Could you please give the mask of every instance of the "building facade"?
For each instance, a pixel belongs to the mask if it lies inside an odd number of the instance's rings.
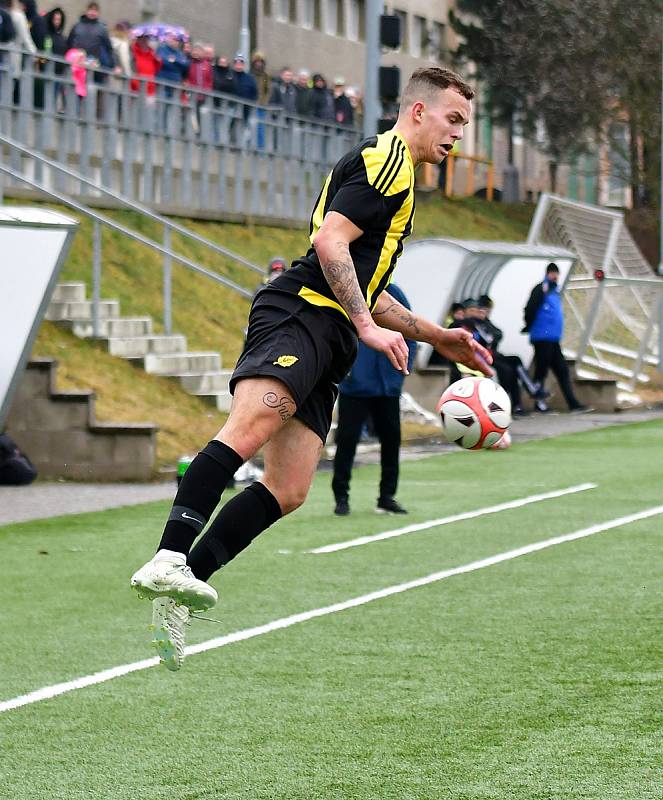
[[[294,70],[305,69],[323,74],[329,83],[341,76],[348,85],[361,88],[365,82],[365,0],[187,0],[186,4],[178,0],[100,0],[102,19],[111,27],[122,18],[136,24],[148,21],[170,22],[185,27],[193,39],[212,44],[217,54],[231,57],[239,49],[243,3],[248,13],[250,43],[249,50],[264,53],[269,74],[276,75],[286,66]],[[451,52],[457,45],[448,21],[448,13],[455,0],[385,0],[384,11],[401,17],[402,44],[398,50],[384,50],[381,64],[399,66],[403,80],[417,67],[433,63],[449,66]],[[611,173],[610,160],[602,152],[601,157],[583,158],[575,166],[559,165],[556,176],[556,192],[589,202],[628,202],[628,192]],[[504,168],[508,162],[508,143],[505,131],[491,125],[488,112],[479,93],[475,101],[475,114],[460,147],[460,154],[490,158],[494,165],[495,187],[500,190]],[[539,193],[552,190],[549,161],[543,152],[522,139],[515,138],[514,162],[519,171],[521,199],[535,201]],[[60,0],[68,17],[68,28],[84,11],[88,0]]]

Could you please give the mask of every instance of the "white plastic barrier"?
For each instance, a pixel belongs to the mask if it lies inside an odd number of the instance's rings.
[[[0,431],[5,422],[14,392],[31,352],[33,344],[60,272],[70,248],[78,222],[52,210],[30,207],[0,206]]]
[[[405,247],[394,275],[394,280],[404,291],[413,309],[422,316],[443,324],[452,303],[486,294],[495,302],[490,319],[503,331],[504,337],[500,346],[501,352],[520,356],[526,365],[532,360],[532,350],[527,335],[519,333],[523,325],[523,311],[533,287],[544,278],[546,265],[553,260],[560,268],[560,287],[564,285],[576,258],[573,252],[554,246],[448,239],[427,239],[413,242]],[[418,368],[426,368],[433,350],[430,345],[424,344],[419,347],[416,362]]]

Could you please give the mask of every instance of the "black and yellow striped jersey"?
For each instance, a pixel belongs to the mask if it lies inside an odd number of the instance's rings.
[[[404,239],[411,233],[414,214],[414,167],[407,143],[394,129],[363,141],[340,159],[328,176],[314,207],[310,228],[310,238],[312,242],[327,213],[333,211],[340,213],[362,230],[363,234],[349,246],[361,290],[371,311],[380,294],[389,284],[398,257],[402,251]],[[275,280],[272,286],[298,295],[312,304],[341,313],[347,322],[348,317],[326,281],[315,249],[311,247],[305,256],[293,262],[293,267]]]

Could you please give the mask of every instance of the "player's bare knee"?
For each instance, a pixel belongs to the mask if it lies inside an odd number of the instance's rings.
[[[293,512],[303,504],[308,494],[308,486],[304,487],[291,486],[285,487],[269,487],[268,483],[263,481],[273,493],[277,500],[284,516]]]

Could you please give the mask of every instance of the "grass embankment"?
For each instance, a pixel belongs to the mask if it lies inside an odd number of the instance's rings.
[[[148,376],[125,361],[108,355],[101,344],[79,339],[50,322],[42,325],[33,354],[58,358],[58,387],[64,389],[93,389],[97,394],[97,416],[104,421],[150,421],[159,424],[157,466],[174,463],[179,454],[195,451],[222,424],[224,416],[202,401],[183,392],[176,381]],[[221,351],[225,368],[231,368],[240,352],[249,302],[220,285],[173,262],[173,330],[187,335],[189,350]],[[102,298],[121,300],[121,315],[152,315],[156,332],[162,329],[162,258],[158,253],[105,229],[102,244],[103,261]],[[532,210],[529,206],[508,206],[472,199],[451,202],[432,195],[418,201],[415,239],[441,236],[522,241],[526,234]],[[185,226],[261,265],[277,254],[290,259],[306,250],[308,232],[259,226],[186,220]],[[181,253],[253,290],[260,277],[190,241],[182,242],[175,236],[172,243]],[[60,281],[84,281],[91,295],[92,225],[83,218],[69,257],[61,275]],[[130,212],[108,212],[114,219],[158,241],[163,240],[161,227]]]

